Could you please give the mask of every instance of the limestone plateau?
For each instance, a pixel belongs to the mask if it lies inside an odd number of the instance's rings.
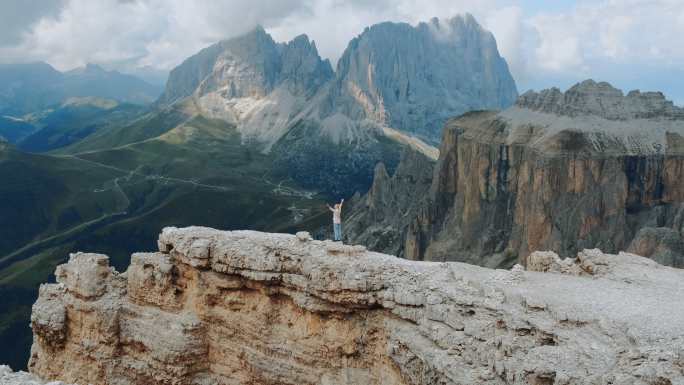
[[[535,252],[526,260],[527,272],[520,264],[510,270],[495,270],[462,263],[417,262],[366,251],[364,247],[312,240],[306,232],[293,235],[194,228],[165,228],[159,237],[159,252],[134,254],[127,272],[119,273],[109,266],[106,255],[77,253],[55,271],[57,284],[43,284],[31,318],[34,337],[29,370],[39,378],[83,384],[484,384],[684,384],[684,272],[632,254],[610,255],[595,249],[580,251],[575,258],[562,260],[553,252]],[[0,378],[26,377],[0,368]]]
[[[660,93],[632,91],[625,95],[607,83],[587,80],[564,92],[554,89],[522,94],[515,105],[502,111],[470,112],[449,121],[445,126],[438,162],[434,164],[418,153],[408,152],[392,177],[382,165],[376,168],[374,183],[366,196],[356,200],[347,227],[352,241],[364,244],[375,250],[387,252],[411,259],[439,261],[457,260],[493,267],[511,266],[536,250],[553,250],[566,258],[585,248],[599,248],[608,252],[627,250],[676,267],[684,266],[684,109],[675,106]]]

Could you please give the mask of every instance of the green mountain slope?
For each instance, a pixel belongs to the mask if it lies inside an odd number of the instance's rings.
[[[125,270],[131,252],[154,248],[157,234],[165,226],[203,225],[226,229],[254,229],[268,231],[293,231],[320,228],[329,218],[323,202],[316,194],[301,189],[276,170],[270,157],[241,142],[241,138],[235,127],[222,121],[184,115],[185,121],[170,128],[145,125],[141,122],[159,122],[169,118],[168,112],[157,117],[149,116],[137,122],[142,133],[133,134],[131,127],[119,127],[100,137],[115,143],[129,142],[100,150],[74,151],[80,146],[72,146],[56,155],[26,154],[4,144],[0,153],[0,176],[10,182],[0,186],[0,211],[9,215],[0,218],[0,232],[11,232],[11,236],[3,236],[0,246],[0,294],[0,346],[14,346],[12,350],[0,349],[0,362],[8,362],[17,369],[27,363],[30,332],[27,326],[30,309],[39,283],[47,280],[56,265],[64,261],[70,252],[81,250],[106,253],[118,269]],[[152,134],[163,130],[161,136]]]
[[[39,129],[17,142],[17,146],[24,151],[37,152],[46,152],[70,145],[79,141],[102,130],[112,129],[121,125],[125,124],[144,112],[145,108],[137,105],[129,104],[119,104],[113,101],[93,99],[94,100],[77,100],[37,114],[32,114],[32,123]]]
[[[0,116],[0,137],[11,143],[16,143],[26,137],[38,130],[34,125],[21,119],[9,116]]]
[[[165,133],[192,118],[196,113],[193,108],[181,105],[159,110],[155,110],[139,117],[131,121],[126,121],[121,124],[112,126],[105,130],[100,130],[79,141],[58,150],[56,152],[62,154],[70,154],[114,148],[128,144],[154,138]]]

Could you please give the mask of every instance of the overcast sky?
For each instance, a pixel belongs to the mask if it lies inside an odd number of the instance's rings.
[[[684,104],[684,45],[680,42],[684,33],[684,7],[681,0],[597,0],[593,1],[487,0],[211,0],[199,1],[175,0],[1,0],[0,5],[0,62],[46,61],[62,71],[92,62],[127,72],[151,73],[155,70],[169,70],[193,53],[216,41],[243,33],[261,23],[279,42],[303,33],[315,40],[321,54],[335,63],[349,41],[367,26],[382,21],[404,21],[414,24],[435,16],[443,18],[466,12],[471,12],[482,25],[494,33],[501,53],[507,59],[520,91],[558,86],[564,89],[576,82],[588,78],[608,81],[623,89],[661,90],[680,105]]]

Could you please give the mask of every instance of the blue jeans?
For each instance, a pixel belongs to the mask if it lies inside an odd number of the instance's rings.
[[[335,223],[333,224],[334,234],[334,240],[337,241],[341,241],[342,237],[342,231],[341,224],[339,223]]]

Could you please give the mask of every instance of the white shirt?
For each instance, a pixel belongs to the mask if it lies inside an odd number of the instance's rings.
[[[330,210],[333,212],[333,223],[337,224],[341,224],[341,208],[337,209],[334,209],[334,208]]]

